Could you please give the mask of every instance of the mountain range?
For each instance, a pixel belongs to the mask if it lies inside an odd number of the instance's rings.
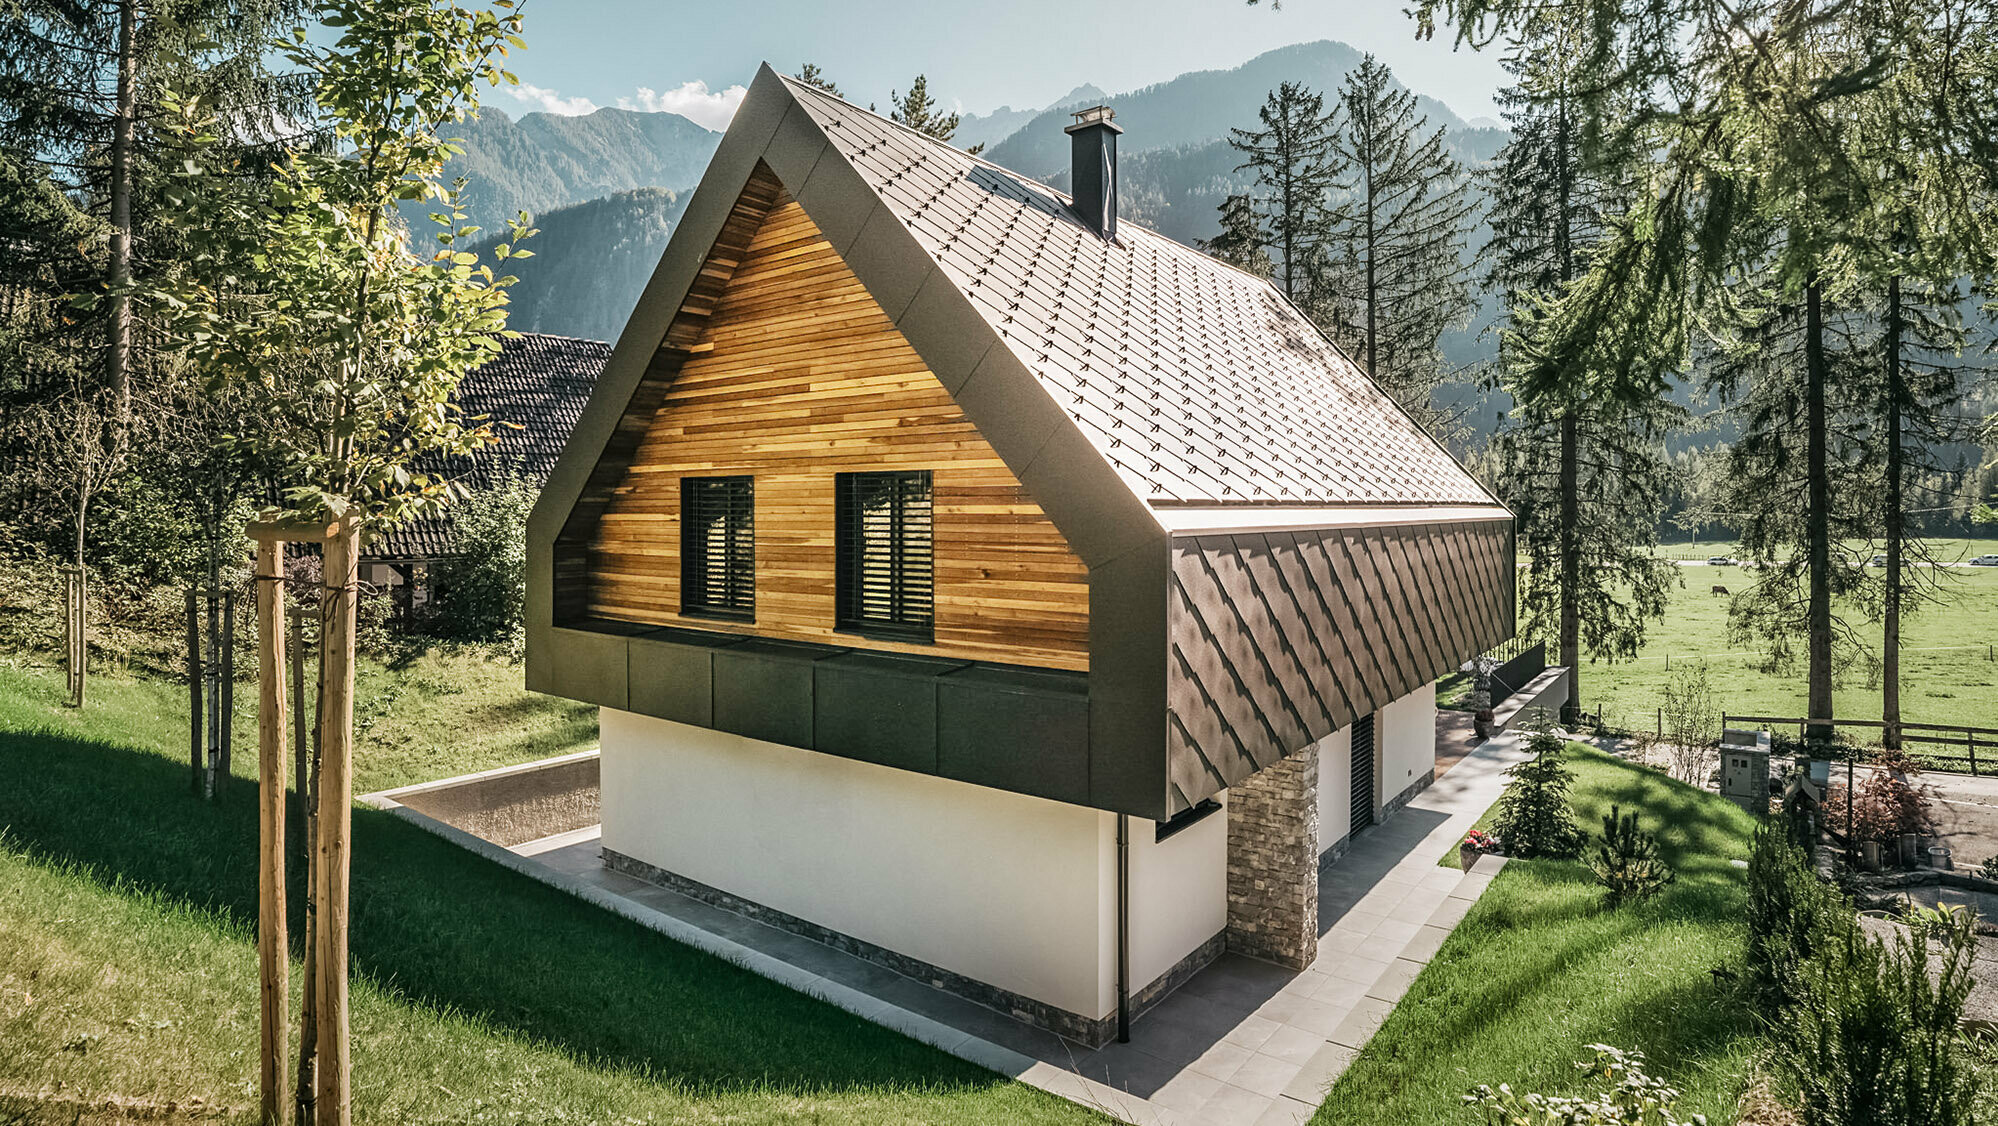
[[[674,114],[601,109],[584,117],[530,113],[515,121],[493,110],[465,129],[465,155],[453,159],[448,173],[467,177],[468,214],[490,232],[502,232],[505,219],[521,209],[533,213],[541,234],[528,244],[536,256],[508,267],[521,280],[513,291],[513,328],[614,340],[640,293],[688,196],[721,136]],[[1068,181],[1069,142],[1063,130],[1072,109],[1107,102],[1125,131],[1119,139],[1120,208],[1125,218],[1188,244],[1216,233],[1218,204],[1252,185],[1227,139],[1231,127],[1252,125],[1269,91],[1284,81],[1298,81],[1330,97],[1363,53],[1341,42],[1319,41],[1272,50],[1232,69],[1200,71],[1115,96],[1086,84],[1046,107],[965,115],[952,142],[963,148],[985,142],[985,159],[1063,189]],[[1473,168],[1486,163],[1509,138],[1502,128],[1466,122],[1442,103],[1418,94],[1418,105],[1460,159]],[[1491,345],[1478,331],[1489,314],[1481,310],[1471,325],[1444,338],[1445,355],[1459,367],[1481,359]]]

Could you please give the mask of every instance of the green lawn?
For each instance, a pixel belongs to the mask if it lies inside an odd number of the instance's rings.
[[[1802,716],[1807,694],[1801,641],[1793,667],[1772,675],[1759,669],[1765,652],[1758,645],[1729,646],[1727,632],[1728,598],[1709,593],[1715,583],[1740,594],[1753,574],[1735,569],[1688,567],[1663,619],[1650,624],[1645,647],[1636,660],[1617,664],[1584,662],[1579,670],[1585,707],[1601,705],[1607,721],[1650,730],[1669,676],[1690,661],[1707,664],[1721,708],[1736,715]],[[1998,642],[1998,568],[1951,568],[1947,573],[1948,606],[1927,606],[1903,620],[1902,701],[1904,719],[1916,722],[1998,727],[1998,663],[1991,659]],[[1878,681],[1861,662],[1843,662],[1837,670],[1835,705],[1839,715],[1857,719],[1879,719],[1881,712]],[[1878,648],[1879,628],[1854,615],[1855,626]]]
[[[1687,1090],[1684,1110],[1704,1112],[1717,1125],[1734,1122],[1736,1104],[1758,1044],[1750,1016],[1709,972],[1740,959],[1746,875],[1728,862],[1747,855],[1753,819],[1727,802],[1589,748],[1571,745],[1569,758],[1579,777],[1573,795],[1578,817],[1594,832],[1612,803],[1640,810],[1640,823],[1659,834],[1662,853],[1678,872],[1678,881],[1652,901],[1613,912],[1601,907],[1601,891],[1581,862],[1513,861],[1507,865],[1348,1071],[1312,1121],[1322,1124],[1389,1121],[1400,1126],[1459,1126],[1469,1120],[1460,1097],[1477,1083],[1511,1083],[1517,1090],[1572,1091],[1575,1061],[1588,1057],[1585,1045],[1598,1042],[1646,1051],[1657,1071]]]
[[[355,1121],[368,1123],[731,1122],[1101,1122],[1093,1113],[965,1063],[690,949],[489,863],[385,813],[356,809],[353,883]],[[74,1108],[117,1101],[231,1108],[219,1121],[253,1119],[256,1025],[253,741],[236,756],[238,779],[215,805],[189,796],[181,689],[106,677],[95,681],[93,706],[80,715],[58,707],[59,675],[0,666],[0,1046],[0,1121],[111,1123],[124,1117]],[[466,669],[442,663],[410,679],[386,707],[378,691],[356,789],[374,788],[587,745],[595,733],[585,714],[497,688],[518,668]],[[461,692],[444,677],[470,677]]]
[[[357,665],[355,792],[363,793],[595,748],[597,741],[597,708],[524,691],[522,665],[471,650],[443,647],[391,665],[364,657]],[[81,717],[60,703],[63,672],[50,661],[0,655],[0,699],[6,699],[12,727],[82,723],[103,733],[141,732],[186,759],[187,690],[184,682],[94,672],[88,686],[89,706]],[[255,761],[256,745],[256,684],[248,679],[236,686],[234,760],[240,771]]]

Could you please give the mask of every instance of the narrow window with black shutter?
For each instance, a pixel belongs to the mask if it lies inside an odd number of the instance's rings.
[[[836,481],[836,625],[839,629],[890,639],[929,641],[934,636],[932,482],[930,471],[837,474]]]
[[[685,615],[746,621],[754,618],[754,488],[751,476],[681,477],[681,612]]]

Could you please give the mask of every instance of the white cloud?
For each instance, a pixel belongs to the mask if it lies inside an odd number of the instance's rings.
[[[528,84],[500,87],[504,92],[516,100],[531,106],[533,110],[568,116],[584,115],[595,112],[599,107],[587,97],[563,97],[553,90]]]
[[[675,88],[661,92],[645,87],[638,88],[635,96],[618,98],[617,106],[622,109],[677,113],[711,130],[721,131],[726,128],[746,93],[744,85],[733,85],[718,91],[711,91],[703,80],[691,80]]]

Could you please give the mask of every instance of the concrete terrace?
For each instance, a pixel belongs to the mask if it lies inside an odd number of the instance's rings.
[[[1315,963],[1300,973],[1227,953],[1133,1022],[1130,1042],[1092,1050],[843,952],[605,868],[594,827],[504,848],[400,806],[388,794],[366,798],[509,867],[680,940],[988,1068],[1133,1123],[1240,1126],[1304,1122],[1487,886],[1503,860],[1487,857],[1469,874],[1436,863],[1501,793],[1504,769],[1523,758],[1519,737],[1508,733],[1489,740],[1450,764],[1437,782],[1384,824],[1362,833],[1343,857],[1320,873],[1320,950]]]

